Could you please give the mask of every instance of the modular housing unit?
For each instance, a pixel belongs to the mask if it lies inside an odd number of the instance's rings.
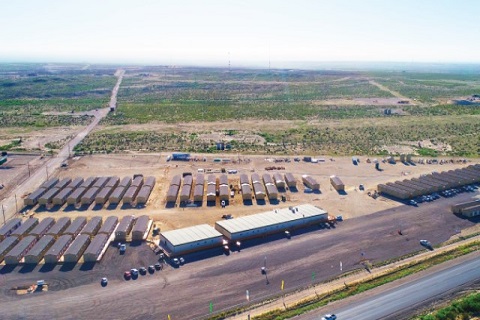
[[[285,175],[284,175],[286,183],[289,188],[296,188],[296,184],[297,184],[296,180],[292,173],[285,173]]]
[[[4,256],[4,260],[7,265],[18,264],[20,261],[29,250],[34,246],[37,241],[37,237],[33,236],[27,236],[25,237],[19,241],[19,243]]]
[[[118,204],[122,199],[129,186],[117,186],[111,194],[109,198],[110,205],[111,204]]]
[[[105,186],[107,187],[102,188],[95,198],[95,203],[99,205],[102,205],[106,203],[107,202],[110,195],[113,191],[113,187],[109,187]]]
[[[171,203],[175,203],[178,196],[179,190],[179,186],[177,185],[171,185],[167,191],[166,202]]]
[[[276,233],[303,227],[313,224],[328,221],[328,215],[325,210],[309,204],[304,204],[295,207],[285,208],[228,220],[218,221],[215,224],[215,229],[224,235],[229,240],[234,241],[264,236],[268,234]]]
[[[87,189],[88,189],[93,186],[97,179],[97,177],[88,177],[88,178],[84,180],[84,181],[81,185],[80,187]]]
[[[82,197],[86,192],[89,189],[82,187],[80,187],[76,189],[67,197],[67,204],[72,205],[74,205],[80,202]]]
[[[207,187],[207,201],[209,202],[216,201],[216,185],[214,184],[208,184]]]
[[[154,185],[155,187],[156,182],[156,178],[153,176],[149,176],[145,178],[144,186],[147,186],[153,189]]]
[[[64,178],[58,182],[55,186],[55,188],[57,188],[61,190],[68,186],[71,182],[72,181],[71,178]]]
[[[278,190],[276,186],[277,185],[272,184],[268,183],[270,184],[266,184],[266,192],[268,196],[269,200],[277,200],[278,198]]]
[[[240,184],[241,185],[248,184],[249,186],[249,179],[247,174],[241,174],[239,178]]]
[[[43,183],[42,184],[39,188],[39,189],[42,188],[48,190],[54,187],[59,181],[59,179],[55,177],[48,180]]]
[[[136,197],[140,190],[141,186],[136,186],[132,184],[127,190],[124,195],[123,198],[123,203],[126,204],[133,204],[136,198]]]
[[[92,187],[100,189],[104,187],[110,178],[111,177],[98,177],[96,181],[94,183]]]
[[[46,205],[52,202],[53,198],[62,190],[60,189],[55,187],[51,189],[50,189],[45,193],[38,199],[38,204],[41,205]]]
[[[242,198],[244,201],[248,200],[252,200],[252,192],[251,188],[249,184],[242,184],[241,186]]]
[[[144,236],[147,232],[149,228],[150,224],[150,219],[147,215],[142,215],[137,218],[136,217],[135,224],[132,229],[132,241],[139,241],[144,240]]]
[[[24,200],[24,204],[27,206],[33,206],[37,204],[39,199],[39,198],[48,190],[44,188],[40,188],[36,190],[28,195]]]
[[[478,203],[476,204],[462,209],[462,215],[469,218],[474,217],[480,215],[480,203]]]
[[[183,180],[183,185],[190,185],[190,187],[193,183],[193,177],[192,175],[188,175],[184,177]]]
[[[210,185],[215,185],[216,187],[217,179],[216,181],[216,176],[212,174],[211,174],[207,176],[207,184]]]
[[[203,187],[205,183],[205,178],[204,174],[197,174],[196,177],[195,181],[195,185],[201,185]]]
[[[27,234],[37,226],[39,222],[39,219],[35,218],[28,218],[16,229],[11,232],[11,236],[15,236],[21,238],[25,235]]]
[[[131,187],[135,187],[139,188],[143,186],[144,183],[143,176],[138,176],[136,177],[132,180]]]
[[[132,179],[131,177],[123,177],[118,186],[124,187],[128,187],[127,188],[131,185]]]
[[[254,173],[251,176],[251,178],[252,184],[259,183],[261,183],[262,182],[259,175],[260,174]]]
[[[219,200],[222,201],[228,201],[230,192],[228,185],[222,184],[220,184],[219,189]]]
[[[272,178],[270,174],[264,173],[262,176],[263,181],[265,185],[270,184],[274,184],[274,180]]]
[[[259,182],[255,182],[257,183],[253,183],[253,188],[256,200],[264,200],[266,196],[266,191],[264,186],[263,183]]]
[[[204,191],[204,185],[202,184],[198,184],[194,186],[193,198],[194,202],[201,202],[203,201]]]
[[[2,262],[5,256],[10,250],[14,248],[16,244],[20,241],[20,239],[16,237],[7,237],[1,242],[0,243],[0,262]]]
[[[406,199],[410,198],[410,197],[409,193],[408,193],[403,190],[398,189],[394,187],[383,184],[379,184],[377,187],[379,193],[386,194],[401,199]]]
[[[68,188],[75,189],[81,186],[84,181],[84,179],[80,177],[78,177],[71,180],[71,182],[65,187]]]
[[[49,229],[55,224],[55,219],[50,217],[47,217],[40,221],[29,233],[29,235],[31,235],[35,236],[39,238],[46,234]]]
[[[170,182],[170,186],[177,185],[175,186],[180,186],[181,184],[181,176],[179,175],[175,175],[172,179],[171,184]]]
[[[109,178],[105,186],[105,187],[109,187],[113,189],[117,187],[118,186],[120,182],[120,178],[116,176],[114,176]]]
[[[92,204],[95,199],[96,196],[100,189],[97,187],[93,187],[89,189],[88,189],[86,193],[81,197],[81,204],[84,205],[88,205]]]
[[[64,234],[68,234],[74,236],[72,237],[76,237],[81,231],[85,225],[86,225],[87,221],[86,217],[78,217],[74,219],[64,232]]]
[[[53,197],[52,202],[55,205],[59,205],[61,206],[66,203],[67,200],[71,193],[72,195],[73,189],[71,188],[65,188],[62,190],[57,194]]]
[[[80,233],[83,234],[87,234],[91,236],[95,236],[100,228],[102,224],[102,218],[99,216],[95,216],[90,219],[81,231]]]
[[[144,185],[140,190],[137,195],[136,200],[137,204],[146,204],[148,200],[151,193],[152,189],[150,186]]]
[[[345,185],[339,177],[335,175],[331,175],[333,176],[330,176],[330,182],[332,186],[333,186],[336,191],[344,191],[345,189]]]
[[[65,235],[60,236],[44,255],[44,260],[46,264],[53,264],[57,263],[60,258],[64,253],[72,242],[73,238],[71,235],[69,235],[65,234]]]
[[[84,258],[84,262],[96,262],[104,248],[107,243],[109,236],[106,234],[97,234],[93,239],[90,244],[84,252],[83,255]]]
[[[455,213],[459,214],[463,213],[463,209],[466,208],[480,204],[480,200],[472,200],[474,201],[469,201],[455,204],[451,206],[451,209],[453,213]]]
[[[174,230],[164,232],[160,233],[160,245],[166,252],[169,256],[174,256],[209,248],[216,247],[220,247],[222,244],[222,234],[207,224],[204,224],[196,226]]]
[[[124,216],[121,220],[116,230],[115,231],[115,240],[118,241],[125,241],[133,226],[134,221],[134,217],[130,215],[131,216]]]
[[[280,173],[277,172],[273,174],[273,179],[278,189],[284,189],[286,185],[286,181],[285,180]]]
[[[55,237],[48,235],[46,235],[41,237],[29,251],[24,256],[25,260],[24,260],[26,264],[36,264],[40,262],[44,255],[47,251],[52,245],[55,241]]]
[[[110,236],[113,232],[117,226],[118,222],[118,218],[115,216],[108,216],[110,217],[106,218],[102,226],[98,231],[98,233],[102,233],[106,234]]]
[[[22,219],[20,218],[15,218],[8,221],[1,227],[0,228],[0,240],[3,240],[8,236],[22,224]]]
[[[302,175],[302,180],[305,185],[309,188],[313,190],[319,190],[320,188],[320,184],[317,182],[318,181],[311,176],[307,175]]]
[[[222,174],[223,175],[220,175],[219,179],[219,183],[220,187],[222,185],[228,186],[228,176],[226,174]]]
[[[90,243],[90,236],[87,234],[81,234],[76,237],[72,243],[65,252],[64,257],[64,262],[67,263],[75,263],[79,260],[83,253]]]

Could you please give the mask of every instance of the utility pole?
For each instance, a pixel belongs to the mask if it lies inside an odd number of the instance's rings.
[[[47,164],[45,168],[46,168],[46,173],[47,181],[49,179],[48,168]]]
[[[29,178],[31,174],[30,170],[29,161],[27,164],[29,176]]]
[[[4,223],[3,221],[4,226],[6,222],[5,215],[5,211],[3,203],[2,205],[2,210]]]

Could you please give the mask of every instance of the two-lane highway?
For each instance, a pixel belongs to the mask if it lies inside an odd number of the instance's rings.
[[[335,310],[333,307],[329,312],[336,314],[338,320],[365,320],[388,319],[402,319],[399,315],[403,312],[410,310],[417,306],[427,303],[448,293],[460,289],[480,280],[480,257],[477,252],[470,260],[455,265],[446,269],[432,273],[428,273],[423,277],[401,285],[395,288],[367,297],[360,302],[354,303],[348,307]],[[299,319],[306,320],[318,319],[321,315],[320,311],[313,314],[310,314],[299,317]]]

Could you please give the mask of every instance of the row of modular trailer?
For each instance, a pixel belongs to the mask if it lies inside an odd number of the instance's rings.
[[[31,235],[35,236],[39,238],[46,234],[49,229],[55,224],[55,219],[50,217],[48,217],[41,220],[30,232],[29,230],[29,235]]]
[[[11,232],[10,236],[15,236],[19,238],[23,238],[26,235],[38,225],[39,221],[39,219],[35,218],[29,218],[24,221],[18,228]]]
[[[117,229],[115,231],[115,241],[126,241],[127,237],[132,229],[134,221],[134,217],[130,215],[129,216],[125,216],[123,217],[118,225]]]
[[[38,204],[41,205],[46,205],[52,203],[54,197],[61,191],[71,182],[71,178],[64,178],[56,183],[53,187],[44,193],[38,200]]]
[[[247,239],[285,231],[303,227],[314,224],[328,221],[328,213],[324,210],[318,207],[308,204],[305,204],[294,207],[286,208],[248,216],[227,220],[217,221],[214,228],[231,241],[235,241]]]
[[[74,236],[72,237],[76,237],[81,231],[84,227],[86,225],[87,221],[86,217],[76,217],[66,229],[64,232],[64,234],[68,234]]]
[[[98,231],[101,227],[102,223],[102,218],[99,216],[94,216],[89,220],[81,231],[80,234],[86,234],[92,237],[96,235]]]
[[[24,204],[28,206],[33,206],[37,204],[41,196],[42,196],[48,191],[55,185],[58,183],[59,179],[57,178],[52,178],[42,183],[42,184],[38,189],[33,192],[24,199]]]
[[[203,224],[186,228],[162,232],[160,235],[160,245],[169,256],[174,256],[209,248],[221,246],[223,238],[222,234],[207,224]]]
[[[316,179],[309,175],[302,175],[302,180],[305,185],[309,188],[313,190],[318,190],[320,189],[320,185],[317,181]]]
[[[99,258],[106,245],[109,238],[110,237],[106,234],[101,233],[103,234],[97,234],[93,239],[90,244],[84,252],[83,254],[84,260],[84,262],[96,262]]]
[[[56,238],[62,235],[63,235],[64,231],[69,227],[71,223],[71,219],[68,217],[60,217],[56,222],[48,231],[47,234],[50,235],[54,236]]]
[[[397,181],[393,183],[379,184],[377,189],[380,193],[392,196],[404,200],[436,192],[441,192],[453,188],[461,187],[467,185],[480,182],[480,164],[472,165],[464,168],[442,172],[434,172],[431,174],[423,175],[418,178],[406,179],[402,181]]]
[[[124,177],[119,183],[113,190],[109,197],[109,203],[112,204],[117,204],[122,200],[124,195],[130,186],[132,182],[132,178],[128,177]]]
[[[55,238],[54,237],[49,235],[45,235],[40,238],[39,239],[35,244],[24,256],[24,260],[26,264],[36,264],[40,262],[44,255],[47,251],[53,244],[55,242]]]
[[[22,239],[4,256],[4,260],[6,264],[10,265],[14,264],[18,264],[20,261],[29,250],[34,246],[37,241],[37,237],[33,236],[27,236]]]
[[[336,191],[345,191],[345,185],[339,177],[335,175],[331,175],[333,176],[330,176],[330,182],[332,186],[333,186]]]
[[[98,229],[98,234],[103,233],[103,234],[107,234],[109,236],[113,233],[116,228],[118,224],[118,218],[115,216],[108,216],[110,217],[106,218],[103,224],[99,230]]]
[[[151,226],[151,221],[149,217],[145,215],[143,215],[136,218],[135,223],[132,229],[132,241],[140,241],[145,240],[147,236]]]
[[[5,239],[7,237],[22,224],[22,219],[18,218],[14,218],[6,222],[0,229],[0,241]]]
[[[90,236],[87,234],[81,234],[76,237],[75,238],[72,243],[65,252],[64,255],[64,262],[67,263],[75,263],[79,260],[83,253],[90,243]]]
[[[50,264],[54,264],[58,262],[61,257],[65,252],[73,240],[73,236],[68,234],[63,234],[65,235],[60,236],[44,255],[44,259],[45,263]]]
[[[463,216],[467,217],[473,217],[479,215],[480,215],[480,200],[475,200],[456,204],[451,206],[451,209],[453,213],[465,215]]]
[[[15,237],[7,237],[6,239],[1,242],[0,243],[0,262],[2,262],[7,253],[13,249],[20,240],[19,238]]]

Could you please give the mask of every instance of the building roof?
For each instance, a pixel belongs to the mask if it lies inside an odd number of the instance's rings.
[[[173,246],[177,246],[194,242],[205,240],[222,236],[223,235],[212,227],[206,224],[201,224],[203,225],[199,225],[186,228],[162,232],[161,235],[170,242]]]
[[[14,245],[19,242],[19,238],[15,237],[8,237],[1,242],[0,243],[0,254],[5,253],[3,252],[7,250],[6,249],[12,246],[12,244]]]
[[[39,188],[43,188],[48,189],[52,188],[55,184],[56,185],[59,180],[58,178],[52,178],[48,180],[43,183],[42,184]]]
[[[80,216],[80,217],[75,218],[70,225],[64,232],[65,233],[74,233],[80,231],[81,227],[82,229],[83,227],[86,222],[86,217],[84,217]]]
[[[87,254],[98,254],[98,253],[103,247],[108,239],[109,236],[106,234],[97,234],[93,239],[88,247],[84,253],[84,255]]]
[[[194,197],[196,197],[203,196],[204,192],[204,186],[202,185],[196,185],[194,189]]]
[[[119,186],[127,187],[130,186],[132,179],[131,177],[125,177],[120,181]]]
[[[64,230],[70,225],[71,221],[72,220],[68,217],[62,217],[57,220],[57,221],[48,231],[49,234],[53,234],[57,235]]]
[[[146,230],[150,221],[150,220],[149,216],[145,215],[142,215],[137,218],[134,226],[133,227],[132,232],[140,232],[145,233]]]
[[[199,185],[203,186],[205,181],[205,177],[204,174],[197,174],[196,176],[196,180],[195,185]]]
[[[149,176],[147,177],[146,178],[144,184],[145,185],[150,187],[153,188],[156,182],[156,180],[154,176]]]
[[[24,238],[15,246],[15,247],[8,252],[8,255],[13,256],[17,256],[21,253],[32,244],[32,242],[36,241],[37,240],[35,236],[28,236]]]
[[[4,235],[11,230],[12,227],[22,221],[20,218],[15,218],[5,222],[7,223],[0,228],[0,235]]]
[[[102,226],[99,230],[98,233],[109,232],[113,230],[116,226],[118,223],[118,217],[114,216],[108,216],[110,217],[106,218]]]
[[[179,175],[174,175],[176,176],[172,177],[172,180],[170,184],[171,186],[173,185],[180,186],[181,182],[181,176]]]
[[[226,174],[222,174],[221,176],[220,174],[219,181],[219,185],[228,185],[228,176]]]
[[[124,232],[128,231],[128,230],[133,223],[134,221],[134,217],[130,215],[128,216],[124,216],[121,220],[117,228],[116,232]]]
[[[85,244],[90,242],[90,236],[87,234],[81,234],[75,238],[73,242],[70,246],[65,253],[66,254],[72,254],[77,255],[80,250]]]
[[[94,232],[95,230],[96,229],[100,227],[102,222],[102,218],[99,216],[95,216],[90,219],[81,231],[82,234],[85,233],[89,234]]]
[[[53,236],[49,235],[44,235],[46,236],[41,237],[33,247],[28,251],[27,255],[30,255],[37,256],[41,254],[41,252],[45,250],[45,248],[52,244],[53,241],[55,240]]]
[[[245,184],[249,184],[249,179],[247,174],[241,174],[240,177],[240,183],[241,185]]]
[[[273,184],[273,180],[271,175],[266,173],[262,175],[263,180],[266,186],[268,184]]]
[[[188,175],[184,177],[183,182],[184,185],[192,185],[193,181],[193,177],[192,175]]]
[[[72,238],[72,235],[61,235],[50,248],[47,252],[46,255],[50,255],[52,254],[56,255],[68,244],[69,244]]]
[[[131,186],[142,186],[144,184],[143,177],[144,176],[138,176],[134,178],[131,184]]]
[[[108,187],[115,187],[119,184],[120,180],[120,178],[116,176],[112,176],[114,177],[110,177],[107,182],[105,186]]]
[[[72,178],[64,178],[55,185],[55,188],[62,189],[66,187],[68,185],[69,185],[72,180],[70,179]]]
[[[231,233],[236,233],[278,224],[310,217],[317,216],[327,215],[327,211],[309,204],[294,206],[292,211],[290,208],[277,209],[274,211],[270,211],[263,213],[228,220],[217,221],[216,224]]]
[[[81,187],[85,188],[89,188],[94,184],[97,179],[97,177],[90,177],[86,179],[81,185]]]
[[[84,181],[84,179],[80,177],[76,177],[78,178],[74,178],[67,186],[67,188],[71,188],[74,189],[80,186]]]
[[[330,178],[331,181],[334,185],[339,186],[344,185],[344,184],[340,178],[337,176],[334,175],[330,176]]]
[[[28,218],[15,230],[12,233],[12,234],[17,235],[22,235],[24,234],[30,229],[34,226],[38,224],[39,220],[38,218]]]
[[[103,188],[108,181],[109,179],[109,177],[99,177],[95,182],[93,186],[93,187],[102,188]]]

